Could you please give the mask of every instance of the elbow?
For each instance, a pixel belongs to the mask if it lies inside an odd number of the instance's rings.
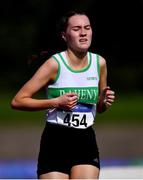
[[[13,99],[11,102],[11,108],[14,109],[19,109],[20,105],[19,107],[19,104],[16,99]]]

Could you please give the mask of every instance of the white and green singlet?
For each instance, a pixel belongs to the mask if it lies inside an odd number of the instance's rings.
[[[69,92],[73,92],[77,93],[78,97],[78,102],[75,108],[71,110],[66,111],[58,108],[48,109],[46,113],[46,121],[53,123],[59,124],[65,126],[82,129],[84,129],[92,125],[93,125],[95,119],[96,113],[96,106],[98,99],[98,89],[100,69],[99,64],[99,56],[96,54],[89,52],[87,53],[88,57],[88,64],[84,69],[80,70],[74,70],[68,65],[68,61],[66,57],[65,51],[61,52],[54,55],[53,54],[53,58],[58,64],[58,73],[56,79],[52,84],[48,85],[46,89],[47,91],[47,97],[48,99],[57,97],[62,95],[65,93]]]

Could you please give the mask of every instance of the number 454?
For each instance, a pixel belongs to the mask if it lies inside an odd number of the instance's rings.
[[[63,121],[65,121],[63,122],[69,125],[67,126],[72,126],[77,127],[82,125],[86,127],[87,127],[86,116],[86,114],[83,114],[82,117],[78,114],[70,114],[68,113],[65,117]]]

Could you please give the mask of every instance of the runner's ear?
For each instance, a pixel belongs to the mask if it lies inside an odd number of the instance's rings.
[[[62,32],[61,35],[62,35],[62,39],[64,39],[65,43],[67,41],[66,37],[65,32]]]

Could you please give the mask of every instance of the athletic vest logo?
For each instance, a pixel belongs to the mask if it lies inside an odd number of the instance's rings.
[[[97,77],[87,77],[87,80],[97,80]]]

